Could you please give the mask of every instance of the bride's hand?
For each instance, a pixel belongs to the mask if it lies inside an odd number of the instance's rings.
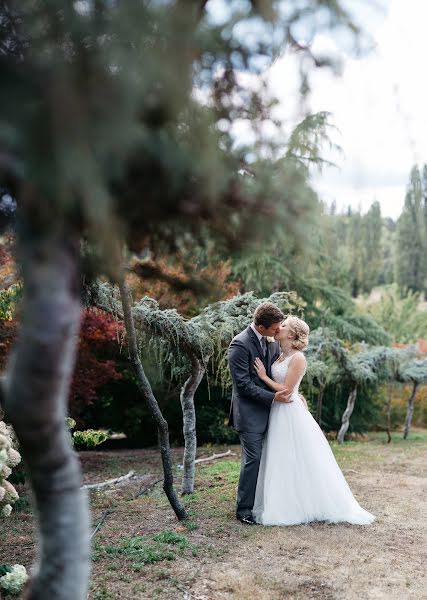
[[[254,367],[256,371],[259,378],[262,379],[267,376],[266,375],[266,370],[264,365],[262,361],[257,357],[255,360]]]
[[[307,402],[304,396],[299,392],[300,399],[301,399],[305,406],[307,410],[309,410]]]

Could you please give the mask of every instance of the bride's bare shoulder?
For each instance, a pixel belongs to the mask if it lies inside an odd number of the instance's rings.
[[[292,360],[290,362],[296,367],[302,367],[306,365],[306,359],[305,355],[301,352],[297,352],[292,356]]]

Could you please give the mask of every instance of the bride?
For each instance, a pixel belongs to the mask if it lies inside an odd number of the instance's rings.
[[[272,379],[267,376],[263,363],[257,357],[255,368],[260,378],[274,391],[291,390],[291,403],[273,402],[270,414],[268,430],[264,443],[256,490],[253,514],[256,522],[265,525],[291,525],[319,521],[325,521],[330,523],[345,522],[362,525],[372,523],[375,517],[360,506],[354,497],[338,465],[322,431],[308,410],[306,402],[298,393],[299,385],[306,371],[306,359],[301,351],[308,345],[309,326],[296,316],[290,316],[284,321],[275,337],[282,349],[282,354],[272,366]]]

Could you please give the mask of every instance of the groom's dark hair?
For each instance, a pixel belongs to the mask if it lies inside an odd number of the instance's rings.
[[[261,325],[268,328],[275,323],[283,321],[285,317],[281,310],[277,306],[271,302],[266,302],[259,304],[254,313],[254,324],[257,326]]]

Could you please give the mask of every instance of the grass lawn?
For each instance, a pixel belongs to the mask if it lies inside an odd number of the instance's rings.
[[[196,493],[183,499],[191,516],[187,524],[177,522],[157,481],[161,475],[159,455],[156,449],[143,450],[93,451],[80,453],[85,482],[102,481],[134,470],[137,477],[122,484],[90,492],[94,528],[102,521],[93,541],[93,567],[90,600],[128,599],[180,599],[185,600],[235,599],[250,600],[308,599],[427,598],[425,574],[427,540],[426,495],[427,455],[427,431],[414,431],[406,441],[395,433],[391,444],[386,444],[386,434],[371,434],[368,441],[348,442],[342,446],[332,442],[333,451],[356,497],[363,506],[377,516],[377,521],[369,527],[316,524],[288,527],[245,527],[234,519],[235,492],[239,474],[239,448],[233,445],[231,457],[198,465]],[[17,486],[23,499],[11,517],[3,522],[0,543],[0,563],[20,563],[29,568],[35,554],[33,518],[25,486]],[[228,447],[211,447],[199,449],[199,457],[228,449]],[[183,450],[174,448],[175,464],[180,462]]]

